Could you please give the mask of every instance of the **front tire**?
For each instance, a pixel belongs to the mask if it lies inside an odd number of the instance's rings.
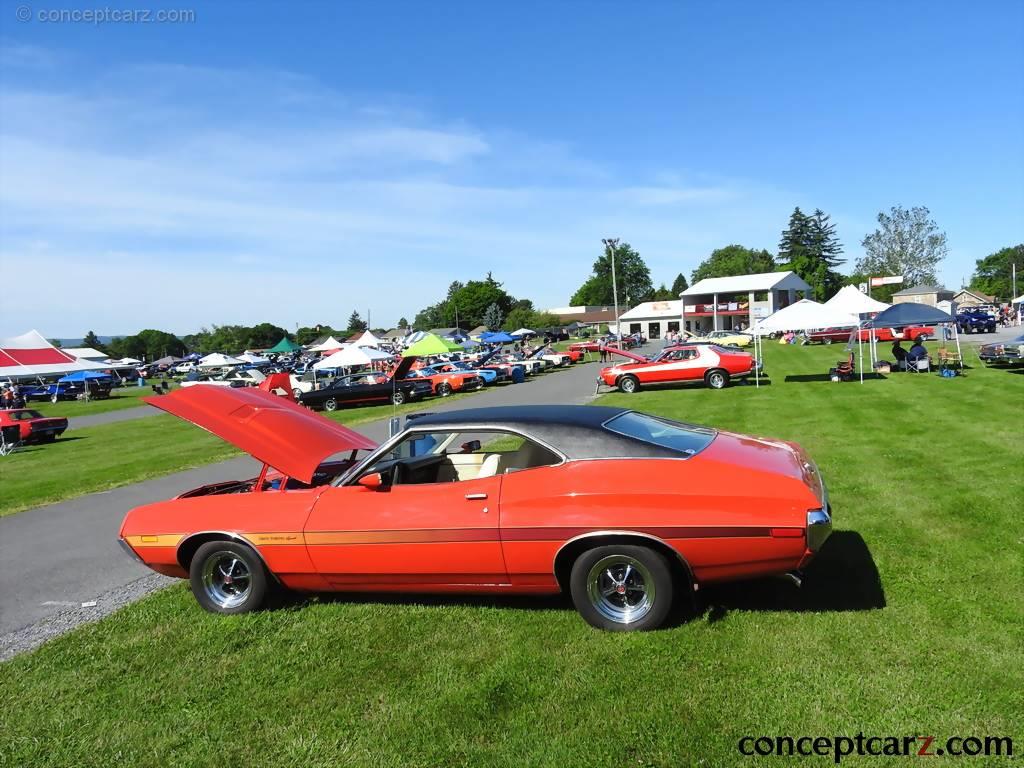
[[[673,578],[667,562],[661,554],[647,547],[631,545],[609,545],[588,550],[578,557],[571,570],[570,589],[574,605],[584,620],[596,628],[611,631],[639,631],[655,629],[662,625],[669,614],[673,600]]]
[[[637,378],[631,375],[621,377],[618,383],[618,387],[622,393],[633,394],[639,390],[640,386]]]
[[[450,384],[442,382],[437,386],[437,390],[436,394],[441,397],[447,397],[452,394],[453,390]]]
[[[719,370],[714,370],[706,373],[706,382],[708,387],[714,389],[723,389],[729,384],[729,375],[725,371]]]
[[[328,398],[324,403],[324,410],[332,412],[338,410],[338,404],[336,398]]]
[[[406,403],[406,398],[405,393],[400,389],[394,391],[391,400],[393,404],[397,406]]]
[[[192,591],[199,604],[207,611],[227,615],[249,612],[262,606],[267,594],[268,576],[261,560],[249,546],[229,541],[211,541],[200,546],[193,557],[190,566],[190,582]]]

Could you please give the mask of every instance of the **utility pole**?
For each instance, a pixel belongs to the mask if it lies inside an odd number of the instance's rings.
[[[617,340],[620,336],[619,315],[618,307],[616,274],[615,263],[615,251],[619,242],[619,238],[603,238],[602,241],[610,255],[611,263],[613,286],[613,300],[614,308],[615,330],[614,331]]]

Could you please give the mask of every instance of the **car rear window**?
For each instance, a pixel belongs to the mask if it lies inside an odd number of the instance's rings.
[[[616,416],[604,423],[604,428],[615,433],[673,450],[687,456],[695,455],[709,445],[716,436],[715,430],[662,419],[636,412],[627,412]]]

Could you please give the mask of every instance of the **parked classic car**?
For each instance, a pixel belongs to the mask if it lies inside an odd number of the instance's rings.
[[[407,357],[402,359],[393,376],[374,373],[354,374],[333,379],[330,384],[320,389],[304,392],[297,395],[297,400],[301,405],[333,411],[340,407],[371,402],[383,402],[390,401],[397,405],[428,396],[433,392],[433,384],[428,380],[405,379],[416,357]]]
[[[237,387],[258,386],[266,379],[266,375],[256,368],[233,370],[219,375],[200,377],[194,379],[188,378],[181,382],[181,386],[186,388],[197,385],[209,385],[227,387]]]
[[[709,332],[691,340],[715,343],[725,346],[747,347],[753,344],[753,336],[747,333],[723,330]]]
[[[1007,341],[982,345],[979,350],[979,358],[986,363],[1015,363],[1024,362],[1024,333],[1012,339]]]
[[[432,394],[442,397],[446,397],[456,392],[465,392],[478,390],[484,387],[484,377],[479,372],[467,372],[455,370],[444,372],[437,370],[435,366],[426,366],[416,369],[410,370],[404,380],[428,381],[431,385]]]
[[[172,500],[138,507],[128,513],[118,534],[121,547],[158,573],[189,580],[198,603],[211,612],[231,614],[258,609],[275,590],[428,593],[569,593],[581,616],[595,627],[614,630],[653,629],[664,622],[676,600],[687,601],[702,584],[798,572],[811,560],[832,531],[828,495],[817,468],[798,445],[670,421],[626,409],[590,406],[531,406],[469,409],[420,416],[379,447],[355,431],[255,389],[193,388],[150,400],[151,404],[198,425],[252,454],[264,467],[257,478],[194,489]]]
[[[68,428],[68,419],[61,417],[46,417],[34,409],[0,409],[0,427],[18,426],[19,432],[19,440],[26,442],[52,442]]]
[[[723,389],[733,379],[746,377],[754,373],[754,359],[751,354],[738,349],[703,343],[705,344],[684,344],[667,348],[652,359],[623,350],[613,350],[618,354],[636,361],[603,368],[598,379],[599,384],[615,387],[625,393],[635,393],[643,384],[658,384],[702,381],[712,389]]]
[[[910,326],[903,328],[891,328],[883,327],[874,329],[874,337],[877,342],[891,342],[896,340],[907,341],[925,341],[935,338],[936,333],[935,328],[923,326]],[[804,335],[804,343],[821,343],[825,344],[838,343],[847,343],[856,329],[849,327],[845,328],[827,328],[808,331]],[[871,329],[864,328],[859,330],[859,339],[863,342],[869,342],[872,337]]]
[[[996,317],[986,312],[975,310],[966,310],[956,314],[956,320],[959,332],[963,334],[970,333],[992,333],[996,331],[997,327]]]
[[[460,373],[473,374],[480,376],[483,380],[484,384],[491,384],[507,378],[507,374],[503,371],[487,368],[480,369],[474,368],[467,362],[461,361],[449,361],[438,363],[428,366],[424,369],[436,374]]]

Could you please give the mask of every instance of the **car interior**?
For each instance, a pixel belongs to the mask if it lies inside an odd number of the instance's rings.
[[[387,486],[457,482],[485,478],[560,463],[562,458],[552,451],[517,434],[493,432],[489,433],[423,433],[411,436],[397,445],[393,450],[365,470],[362,475],[379,473]]]

